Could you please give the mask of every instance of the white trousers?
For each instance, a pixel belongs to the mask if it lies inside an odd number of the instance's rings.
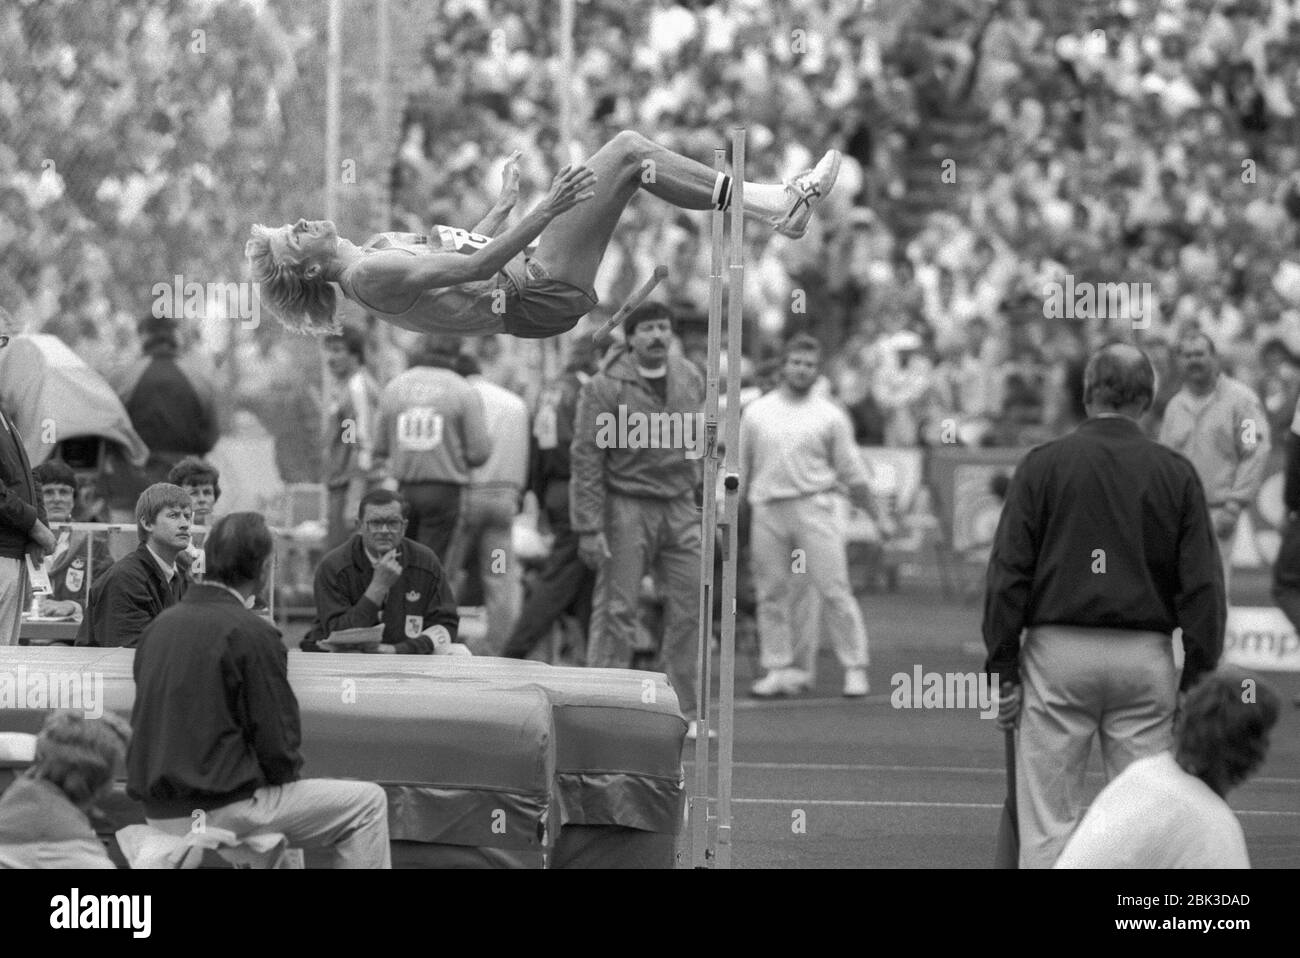
[[[826,493],[802,498],[753,504],[751,527],[751,563],[757,600],[757,619],[763,667],[769,670],[792,667],[797,649],[806,649],[812,659],[820,643],[819,626],[827,629],[843,668],[865,668],[869,660],[867,630],[849,579],[846,541],[835,494]]]
[[[331,848],[334,869],[391,869],[386,793],[379,785],[368,782],[328,779],[305,779],[278,786],[266,786],[257,790],[250,798],[209,810],[200,818],[147,819],[151,826],[171,834],[184,835],[196,827],[196,820],[243,836],[266,832],[284,833],[291,848]]]

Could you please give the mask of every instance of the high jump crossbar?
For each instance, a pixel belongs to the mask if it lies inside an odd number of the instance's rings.
[[[697,669],[698,710],[694,790],[688,805],[692,867],[731,867],[732,838],[731,806],[734,724],[735,638],[739,493],[739,406],[744,275],[744,197],[746,129],[731,130],[732,164],[731,230],[726,302],[727,330],[727,399],[723,422],[719,421],[723,310],[723,262],[727,259],[726,212],[715,209],[711,215],[711,256],[705,420],[705,442],[701,550],[700,635]],[[716,818],[709,815],[709,731],[716,726],[710,703],[716,544],[720,532],[724,569],[721,586],[721,649],[717,719],[718,749]],[[723,517],[718,519],[717,480],[720,465],[723,471]],[[726,150],[716,149],[713,168],[725,172]],[[720,424],[723,430],[722,452],[718,443]]]

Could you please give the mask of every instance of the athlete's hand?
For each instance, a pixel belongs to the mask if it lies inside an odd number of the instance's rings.
[[[596,569],[612,557],[606,538],[603,533],[597,532],[579,536],[579,556],[585,565],[592,569]]]
[[[507,160],[502,175],[502,187],[500,196],[498,200],[498,206],[507,209],[513,208],[517,201],[519,194],[520,173],[518,162],[521,152],[516,149]]]
[[[593,197],[595,192],[596,174],[585,166],[567,165],[557,173],[550,190],[541,207],[544,212],[553,217],[561,214],[581,202]]]

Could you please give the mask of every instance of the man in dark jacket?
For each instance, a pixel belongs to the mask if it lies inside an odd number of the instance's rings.
[[[163,482],[174,465],[187,456],[207,456],[219,439],[219,425],[216,405],[216,388],[207,369],[192,355],[180,356],[175,319],[148,316],[138,324],[144,355],[126,368],[116,371],[110,378],[111,384],[122,400],[135,429],[151,452],[145,467],[146,481],[152,483]]]
[[[77,634],[76,645],[135,647],[144,629],[164,610],[182,599],[191,583],[189,572],[176,558],[190,545],[191,498],[183,488],[166,483],[157,483],[146,489],[137,500],[136,513],[140,545],[136,550],[116,562],[103,577],[92,583],[87,611]]]
[[[45,554],[53,551],[58,543],[46,523],[45,509],[20,435],[11,420],[0,409],[0,646],[17,644],[27,585],[26,557],[30,555],[35,563],[43,561]],[[6,346],[13,330],[12,321],[6,311],[0,308],[0,348]]]
[[[359,514],[360,531],[323,558],[316,572],[314,588],[317,618],[300,647],[305,651],[341,651],[328,644],[329,635],[337,631],[378,625],[382,619],[384,630],[377,652],[423,654],[446,651],[456,642],[459,623],[456,601],[439,560],[432,550],[403,536],[408,516],[408,505],[397,493],[379,488],[362,497]]]
[[[329,848],[339,868],[391,868],[385,791],[375,783],[298,778],[302,763],[299,707],[287,676],[287,655],[276,629],[247,608],[268,581],[273,541],[261,515],[236,512],[218,521],[205,540],[206,580],[191,589],[180,604],[162,613],[143,633],[133,664],[136,691],[132,717],[134,735],[128,755],[128,794],[144,804],[148,822],[155,828],[182,836],[196,827],[223,828],[240,836],[269,832],[284,833],[291,848]]]
[[[578,536],[573,532],[570,514],[570,451],[580,390],[598,370],[599,359],[610,340],[592,343],[585,337],[574,343],[572,355],[554,397],[544,396],[535,419],[529,484],[541,504],[554,537],[551,550],[525,601],[500,656],[525,659],[553,627],[558,618],[568,610],[578,619],[585,635],[588,627],[596,575],[578,556]]]
[[[1067,436],[1032,449],[1017,468],[1009,488],[989,564],[983,630],[988,653],[986,670],[1012,687],[1000,703],[999,719],[1007,726],[1019,718],[1016,765],[1021,868],[1051,868],[1084,812],[1085,774],[1094,737],[1098,740],[1108,780],[1135,760],[1169,749],[1179,694],[1215,667],[1222,651],[1226,616],[1223,571],[1201,481],[1189,459],[1145,437],[1137,421],[1151,405],[1156,377],[1147,356],[1131,345],[1113,344],[1095,354],[1086,368],[1084,398],[1089,418]],[[1170,635],[1180,627],[1186,656],[1179,686]]]

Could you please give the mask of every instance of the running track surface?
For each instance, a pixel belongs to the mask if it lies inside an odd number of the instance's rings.
[[[827,641],[820,654],[815,690],[799,698],[760,702],[749,697],[748,686],[760,673],[754,649],[741,649],[737,654],[736,719],[733,772],[732,865],[737,868],[818,867],[919,868],[982,868],[991,866],[1004,793],[1003,738],[993,721],[980,719],[978,711],[893,709],[890,704],[891,676],[921,666],[925,672],[968,672],[982,667],[981,605],[944,600],[935,589],[904,584],[901,594],[860,596],[869,632],[871,695],[858,701],[840,698],[842,671]],[[1300,711],[1292,702],[1300,692],[1300,673],[1260,673],[1282,695],[1283,707],[1266,764],[1256,777],[1228,797],[1245,831],[1254,868],[1300,868]],[[1235,605],[1268,605],[1266,580],[1238,572],[1233,584]],[[1090,799],[1105,784],[1095,746],[1088,776]],[[683,755],[688,795],[694,791],[694,743],[688,743]],[[683,827],[678,861],[689,867],[689,832]],[[716,796],[716,743],[711,752],[711,792]]]

